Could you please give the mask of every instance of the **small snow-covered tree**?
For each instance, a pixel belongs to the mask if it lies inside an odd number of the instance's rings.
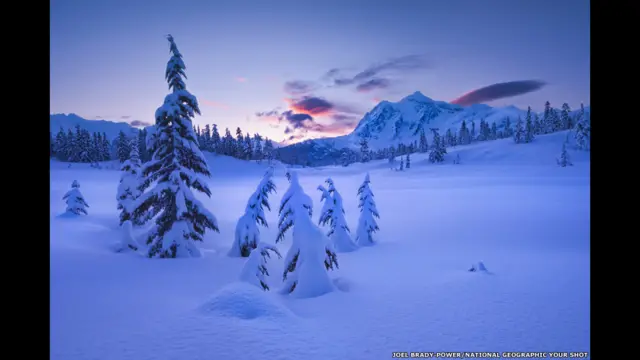
[[[319,225],[329,225],[329,230],[327,235],[331,241],[336,252],[350,252],[357,248],[350,235],[350,230],[346,222],[342,197],[335,188],[331,179],[326,179],[330,186],[330,190],[326,190],[321,184],[318,188],[322,193],[321,201],[324,200],[323,208],[319,220]]]
[[[123,131],[120,131],[116,143],[117,155],[121,164],[128,159],[130,155],[131,150],[130,141],[127,137]]]
[[[579,149],[584,150],[590,150],[590,121],[587,116],[585,112],[583,104],[581,104],[581,109],[576,122],[575,129],[575,139],[576,145]]]
[[[402,171],[404,170],[404,159],[401,155],[400,164],[399,170]]]
[[[524,142],[524,136],[525,134],[523,126],[522,120],[523,119],[519,118],[516,124],[515,132],[514,130],[513,135],[514,142],[518,144]]]
[[[460,164],[460,156],[458,152],[456,155],[456,157],[453,161],[454,164]]]
[[[560,156],[557,160],[558,165],[562,167],[572,166],[573,165],[571,161],[568,153],[566,148],[566,144],[567,143],[563,142],[562,149]]]
[[[121,226],[124,222],[132,219],[131,215],[135,208],[135,202],[141,194],[139,187],[141,184],[141,176],[140,172],[141,168],[140,160],[138,152],[139,147],[132,141],[130,148],[130,154],[128,159],[123,162],[121,169],[122,173],[119,185],[117,191],[117,200],[118,202],[117,209],[121,210],[119,218]],[[141,225],[143,222],[138,219],[134,219],[136,225]]]
[[[200,256],[200,251],[195,245],[194,241],[202,241],[206,228],[219,232],[217,220],[194,195],[192,189],[209,197],[211,193],[204,177],[209,177],[210,173],[205,159],[198,147],[191,119],[200,112],[196,97],[187,91],[183,78],[185,74],[185,64],[172,36],[168,35],[172,56],[167,64],[165,77],[172,92],[165,97],[164,104],[156,110],[156,122],[153,134],[153,158],[143,166],[142,173],[144,178],[140,188],[144,190],[154,185],[151,189],[139,197],[133,215],[134,219],[148,219],[155,218],[155,224],[148,233],[146,242],[149,246],[148,257],[168,258]]]
[[[410,169],[411,164],[410,161],[410,154],[409,152],[406,156],[406,168],[409,169]]]
[[[424,131],[424,128],[422,128],[420,132],[419,145],[419,152],[424,153],[428,151],[428,143],[427,138]]]
[[[370,246],[375,243],[373,239],[372,234],[379,230],[377,223],[375,219],[380,217],[374,200],[374,195],[370,188],[370,178],[368,172],[363,183],[358,190],[360,214],[357,231],[356,232],[356,244],[362,246]]]
[[[562,129],[570,129],[573,127],[572,120],[570,115],[570,111],[571,111],[570,107],[567,103],[563,103],[560,118],[561,116]]]
[[[265,174],[262,180],[255,191],[249,199],[243,215],[238,221],[236,226],[234,242],[229,252],[229,256],[233,256],[248,257],[252,251],[260,241],[260,237],[259,226],[268,227],[264,210],[265,206],[270,212],[271,208],[268,199],[268,195],[276,191],[276,187],[272,180],[274,168],[270,167]]]
[[[266,291],[271,290],[266,279],[270,275],[267,268],[267,260],[271,257],[270,252],[275,253],[279,258],[283,257],[275,246],[262,242],[259,242],[256,247],[251,253],[241,272],[240,280],[259,287]]]
[[[442,162],[444,161],[444,155],[447,153],[446,148],[442,139],[438,133],[438,129],[432,128],[433,136],[433,146],[431,151],[429,155],[429,160],[431,163]]]
[[[524,132],[524,141],[525,143],[529,143],[533,141],[534,139],[534,128],[531,115],[531,109],[532,108],[528,107]]]
[[[67,192],[63,197],[63,200],[66,200],[67,207],[66,212],[78,215],[83,214],[87,215],[87,208],[89,207],[79,189],[80,185],[77,180],[74,180],[72,184],[72,189]]]
[[[370,159],[370,154],[369,150],[368,141],[367,139],[363,137],[360,141],[359,145],[360,145],[361,162],[368,162]]]
[[[297,173],[289,171],[290,187],[284,195],[281,202],[279,212],[278,232],[276,243],[284,240],[286,233],[292,229],[293,244],[285,257],[285,268],[283,274],[284,288],[283,293],[295,293],[303,297],[311,297],[320,295],[333,290],[333,285],[326,271],[338,266],[336,254],[328,240],[322,232],[311,220],[313,203],[311,199],[300,186]]]

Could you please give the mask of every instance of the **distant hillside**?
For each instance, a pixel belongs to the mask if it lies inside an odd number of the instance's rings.
[[[468,129],[472,129],[472,122],[475,122],[476,135],[479,130],[480,121],[485,120],[490,126],[494,121],[498,130],[504,129],[505,120],[509,118],[513,127],[517,121],[518,117],[525,118],[527,110],[519,109],[514,106],[500,107],[493,107],[483,104],[479,104],[468,106],[462,106],[430,99],[418,91],[397,102],[381,101],[372,110],[365,114],[351,134],[337,137],[307,140],[302,142],[286,146],[278,150],[282,159],[288,162],[318,164],[326,165],[332,162],[326,158],[338,157],[345,147],[359,152],[359,144],[362,138],[367,138],[369,148],[373,151],[403,144],[410,144],[418,140],[423,129],[430,144],[433,140],[430,128],[437,128],[442,137],[449,128],[455,133],[460,129],[462,122],[466,121]],[[579,109],[579,104],[575,104],[570,116],[575,117]],[[587,105],[584,112],[590,115],[590,109]],[[543,113],[539,112],[538,116],[542,119]]]
[[[72,113],[68,114],[50,114],[50,131],[55,135],[62,127],[64,130],[73,129],[78,125],[82,128],[87,130],[91,133],[95,132],[106,133],[108,140],[114,140],[121,130],[128,134],[134,135],[137,133],[138,129],[125,122],[120,122],[105,120],[91,120],[85,119],[75,114]]]

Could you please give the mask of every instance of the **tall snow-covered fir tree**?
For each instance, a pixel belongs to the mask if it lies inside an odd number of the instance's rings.
[[[363,184],[359,187],[358,192],[360,213],[357,231],[355,241],[358,246],[370,246],[375,244],[372,234],[379,230],[379,228],[375,219],[380,217],[374,200],[374,195],[370,188],[370,177],[367,172]]]
[[[516,122],[516,127],[513,133],[513,138],[515,143],[519,144],[524,142],[525,135],[525,131],[524,131],[522,119],[519,116],[517,123]]]
[[[579,149],[584,150],[590,150],[590,120],[585,112],[583,103],[581,105],[581,109],[578,116],[575,127],[575,139],[576,145]]]
[[[570,107],[567,103],[563,103],[560,118],[561,116],[562,129],[572,129],[573,127],[573,122],[570,115],[570,111],[571,111]]]
[[[562,167],[572,166],[573,165],[570,159],[570,157],[567,151],[566,146],[566,142],[563,142],[562,149],[560,156],[557,160],[558,165]]]
[[[442,162],[444,161],[444,155],[447,154],[446,148],[444,143],[442,139],[438,133],[438,129],[432,127],[433,137],[433,144],[431,152],[429,154],[429,160],[431,163]]]
[[[63,196],[63,200],[66,200],[67,207],[65,212],[77,215],[83,214],[87,215],[87,208],[89,207],[79,189],[80,185],[76,179],[72,183],[72,189],[70,190]]]
[[[256,246],[255,251],[252,251],[247,261],[243,267],[240,278],[241,281],[254,285],[266,291],[271,290],[267,282],[267,277],[270,275],[267,266],[267,261],[271,256],[270,252],[275,253],[279,259],[282,257],[278,249],[274,246],[260,241]]]
[[[152,159],[144,165],[142,172],[144,179],[141,186],[143,190],[153,186],[139,197],[133,217],[137,219],[155,218],[155,224],[149,232],[146,241],[149,245],[148,256],[163,258],[190,257],[200,256],[200,252],[194,242],[203,240],[206,229],[219,232],[217,220],[194,195],[192,189],[210,197],[211,193],[204,178],[211,176],[203,155],[198,147],[191,119],[200,112],[196,97],[187,91],[183,78],[185,74],[185,64],[172,36],[168,35],[171,57],[167,64],[165,77],[172,92],[165,97],[163,105],[156,110]]]
[[[524,141],[525,143],[529,143],[533,141],[534,139],[534,128],[531,115],[531,109],[532,108],[528,107],[524,132]]]
[[[255,191],[248,200],[244,215],[239,218],[236,227],[234,241],[229,252],[229,256],[240,257],[248,257],[260,241],[260,235],[259,226],[268,227],[264,210],[265,206],[270,212],[271,208],[268,199],[270,193],[276,192],[276,186],[272,180],[274,169],[269,167]]]
[[[333,290],[333,285],[327,273],[328,270],[338,266],[336,254],[327,238],[311,220],[313,204],[311,199],[300,186],[297,173],[288,171],[288,176],[290,180],[290,186],[282,199],[279,210],[278,232],[276,243],[284,240],[286,233],[291,229],[293,239],[291,247],[285,257],[285,264],[283,276],[284,286],[282,290],[285,293],[294,293],[301,297],[309,297],[318,296]]]
[[[356,250],[357,246],[353,241],[350,234],[350,230],[346,222],[342,197],[336,189],[331,179],[327,179],[330,189],[326,190],[320,185],[318,188],[322,193],[321,201],[325,201],[319,220],[319,225],[329,225],[329,230],[327,235],[331,241],[336,252],[348,252]]]
[[[141,194],[139,187],[141,183],[141,176],[140,172],[141,168],[141,162],[139,156],[138,147],[135,140],[130,143],[130,154],[128,159],[123,162],[121,169],[122,173],[117,190],[117,209],[120,210],[119,220],[121,226],[125,221],[132,220],[132,215],[135,208],[135,203],[137,199]],[[143,223],[138,219],[134,219],[135,220],[135,225],[140,225]]]

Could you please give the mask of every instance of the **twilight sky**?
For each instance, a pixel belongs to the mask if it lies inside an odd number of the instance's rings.
[[[322,1],[263,0],[167,1],[163,0],[107,1],[51,0],[50,67],[50,113],[74,113],[89,119],[153,123],[155,111],[169,91],[163,74],[169,57],[166,33],[173,35],[187,67],[187,89],[199,99],[202,114],[193,121],[197,125],[217,123],[221,134],[227,126],[234,132],[237,126],[250,133],[258,132],[278,142],[287,138],[331,136],[347,133],[380,100],[396,101],[418,90],[432,99],[467,104],[484,103],[494,106],[512,105],[540,110],[548,99],[556,108],[566,101],[573,108],[590,103],[590,5],[588,0],[368,0],[334,0]]]

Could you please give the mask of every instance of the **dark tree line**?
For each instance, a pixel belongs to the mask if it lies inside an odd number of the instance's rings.
[[[240,127],[236,127],[235,138],[227,127],[222,137],[215,123],[211,127],[207,124],[202,130],[199,126],[194,129],[198,143],[199,148],[203,151],[207,151],[218,154],[230,156],[244,160],[269,160],[274,159],[275,155],[273,143],[270,139],[264,139],[259,133],[252,135],[247,132],[244,136]]]
[[[108,140],[106,133],[90,132],[76,125],[75,131],[69,130],[65,132],[62,127],[55,136],[50,132],[50,156],[66,162],[80,162],[91,163],[118,159],[121,164],[130,157],[131,147],[137,144],[140,159],[143,164],[151,159],[151,153],[147,148],[147,141],[148,131],[144,129],[138,131],[137,139],[133,136],[129,136],[122,131],[118,135],[112,142]],[[224,136],[220,137],[216,124],[212,124],[212,131],[208,125],[201,131],[199,127],[194,129],[200,150],[233,157],[245,160],[268,160],[273,159],[275,155],[273,143],[270,139],[265,139],[257,133],[252,136],[249,134],[243,135],[241,129],[237,128],[235,138],[227,128]]]

